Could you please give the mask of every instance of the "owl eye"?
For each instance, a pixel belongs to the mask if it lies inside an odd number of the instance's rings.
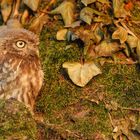
[[[16,46],[19,48],[24,48],[26,44],[25,41],[20,40],[16,42]]]

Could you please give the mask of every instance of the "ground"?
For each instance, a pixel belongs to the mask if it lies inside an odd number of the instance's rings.
[[[62,67],[63,62],[68,61],[80,61],[80,53],[78,47],[76,46],[66,50],[67,43],[63,41],[57,41],[55,37],[57,31],[60,27],[62,23],[57,22],[51,26],[47,25],[45,26],[40,38],[41,42],[40,45],[40,49],[43,68],[45,74],[44,83],[40,96],[38,98],[36,105],[36,110],[42,113],[45,119],[45,125],[41,128],[44,129],[44,139],[68,139],[72,140],[81,139],[87,139],[91,140],[96,139],[112,140],[113,131],[116,126],[120,127],[121,125],[117,123],[124,119],[125,124],[121,127],[125,132],[127,128],[123,128],[127,122],[127,119],[131,120],[132,118],[134,124],[132,128],[128,126],[128,129],[132,129],[135,125],[139,123],[139,111],[136,109],[139,108],[140,100],[140,70],[138,65],[130,65],[112,64],[106,63],[102,68],[103,74],[95,77],[83,88],[78,87],[72,83],[64,69]]]
[[[140,126],[140,114],[139,116],[140,108],[140,69],[139,64],[128,65],[124,64],[106,63],[101,67],[102,71],[102,74],[95,77],[83,88],[74,85],[68,76],[66,71],[62,68],[62,64],[67,61],[76,61],[80,62],[80,52],[78,46],[75,45],[67,50],[66,47],[69,43],[65,41],[56,41],[56,32],[61,29],[64,25],[60,16],[59,15],[57,20],[51,19],[44,27],[40,37],[40,56],[44,73],[44,80],[42,89],[36,101],[35,111],[43,117],[44,121],[40,122],[34,120],[31,115],[25,107],[16,101],[0,101],[0,122],[5,122],[0,124],[0,140],[13,140],[17,139],[22,140],[37,140],[35,139],[44,140],[113,140],[139,140]],[[16,105],[20,110],[13,110],[9,112],[8,104],[14,108]],[[139,25],[136,24],[137,28],[135,30],[137,35],[139,33]],[[134,12],[135,16],[138,12]],[[138,14],[135,18],[139,18]]]

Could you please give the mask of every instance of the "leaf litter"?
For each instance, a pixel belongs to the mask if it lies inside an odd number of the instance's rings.
[[[54,21],[60,20],[64,22],[64,29],[59,29],[56,35],[56,39],[59,41],[65,41],[68,43],[67,47],[73,43],[77,43],[79,47],[81,53],[80,60],[83,58],[84,62],[65,62],[62,64],[63,68],[67,69],[69,77],[75,85],[86,88],[86,86],[93,77],[99,74],[104,74],[99,67],[103,67],[105,63],[124,64],[135,64],[140,62],[140,37],[136,30],[135,31],[133,27],[133,23],[138,26],[139,20],[139,16],[133,17],[135,6],[140,5],[137,0],[111,0],[79,0],[78,2],[73,0],[68,0],[60,1],[59,5],[55,6],[58,2],[55,0],[47,1],[45,8],[43,7],[40,8],[41,0],[32,1],[23,0],[23,4],[19,1],[7,0],[1,0],[1,12],[4,24],[9,20],[7,19],[18,17],[18,20],[28,29],[38,34],[40,34],[45,24],[47,24],[53,18]],[[96,94],[94,95],[98,97],[91,97],[92,93],[85,98],[82,95],[81,99],[88,101],[92,103],[100,104],[100,102],[104,102],[106,110],[108,111],[108,114],[113,127],[112,132],[112,138],[115,140],[140,140],[140,127],[139,120],[134,117],[136,117],[135,112],[139,112],[139,108],[121,107],[117,102],[113,101],[106,103],[105,98],[107,97]],[[77,119],[81,119],[90,114],[91,110],[84,108],[83,109],[75,113],[73,117]],[[133,114],[134,121],[131,116],[123,117],[118,119],[117,116],[113,116],[114,112],[118,111],[119,109],[122,114],[122,110],[126,110]],[[103,134],[98,133],[93,138],[99,139],[97,138]],[[77,136],[75,137],[80,137],[79,134],[72,133],[68,130],[69,135],[70,133]],[[57,13],[61,15],[62,19],[56,18]],[[102,65],[98,67],[95,63],[101,64],[102,60]],[[52,127],[57,130],[61,127],[57,127]],[[79,43],[80,40],[84,46]],[[136,13],[140,14],[140,10]],[[73,47],[68,48],[73,50]],[[104,138],[99,138],[100,139],[106,139]],[[79,2],[80,6],[78,7]],[[96,80],[96,76],[94,79]]]

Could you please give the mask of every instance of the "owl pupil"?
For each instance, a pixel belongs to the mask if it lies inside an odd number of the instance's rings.
[[[23,43],[21,42],[18,44],[23,45]]]

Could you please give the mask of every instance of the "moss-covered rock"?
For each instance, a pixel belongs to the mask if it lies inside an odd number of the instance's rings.
[[[30,113],[26,107],[21,103],[13,99],[9,99],[11,100],[0,100],[0,135],[0,140],[19,140],[36,140],[37,133],[36,124]]]

